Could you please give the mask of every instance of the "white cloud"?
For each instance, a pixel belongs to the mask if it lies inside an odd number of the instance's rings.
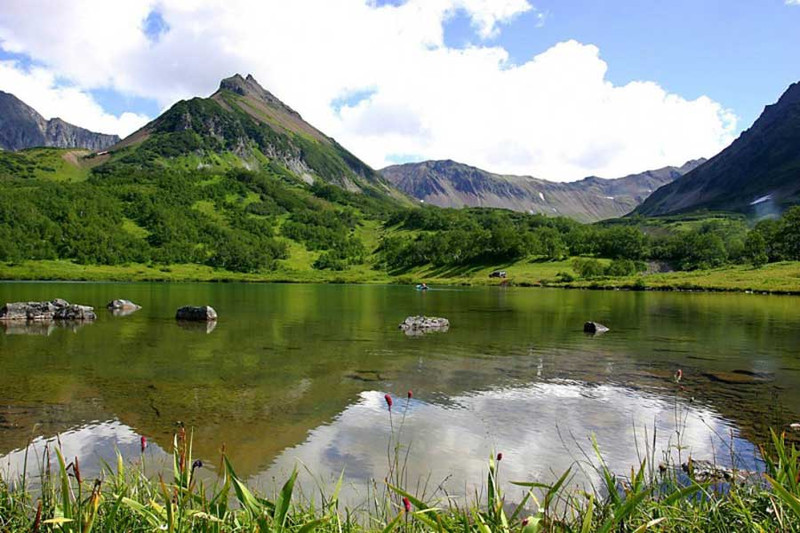
[[[126,112],[118,116],[105,112],[99,104],[88,94],[79,88],[59,85],[53,73],[46,69],[37,67],[27,70],[13,61],[0,61],[0,89],[13,94],[32,107],[47,119],[59,117],[72,124],[102,133],[117,134],[123,136],[129,134],[148,122],[148,117],[139,114]]]
[[[800,0],[785,0],[786,5],[796,5],[800,6]]]
[[[504,48],[485,44],[458,50],[444,46],[443,27],[459,10],[470,19],[479,37],[488,39],[521,14],[533,10],[540,22],[540,13],[525,0],[408,0],[402,5],[377,7],[372,0],[214,1],[168,0],[112,3],[96,0],[54,3],[43,0],[6,0],[0,16],[0,45],[7,50],[26,54],[45,65],[49,73],[74,82],[77,91],[109,86],[121,92],[154,99],[164,107],[178,99],[213,92],[221,78],[236,72],[251,73],[266,87],[374,167],[389,164],[393,154],[418,154],[424,158],[451,158],[499,172],[529,174],[560,181],[595,174],[611,177],[714,154],[733,139],[736,116],[705,96],[689,101],[645,80],[616,87],[605,78],[607,67],[596,47],[572,41],[557,44],[526,62],[512,64]],[[143,20],[156,7],[170,28],[154,43],[143,32]],[[368,90],[368,97],[349,106],[331,106],[337,99]],[[7,84],[0,73],[0,89]]]

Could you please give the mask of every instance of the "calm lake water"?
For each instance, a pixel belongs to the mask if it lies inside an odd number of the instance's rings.
[[[369,480],[385,478],[391,423],[402,444],[410,446],[407,471],[410,486],[426,485],[428,495],[440,486],[459,495],[484,480],[487,457],[503,451],[503,479],[550,481],[578,459],[585,466],[580,483],[596,481],[588,461],[593,433],[611,468],[624,473],[643,453],[645,431],[651,442],[654,429],[660,453],[680,441],[684,455],[755,466],[753,443],[766,441],[769,426],[781,428],[800,419],[800,299],[793,297],[727,294],[575,291],[513,288],[451,288],[422,292],[403,286],[208,284],[0,283],[0,302],[60,298],[97,307],[98,321],[78,327],[7,325],[0,333],[0,471],[10,476],[19,471],[29,441],[37,453],[58,435],[67,456],[79,456],[83,470],[96,469],[118,449],[132,460],[139,460],[139,435],[147,436],[153,462],[164,460],[177,420],[194,429],[194,454],[206,460],[206,475],[213,475],[223,443],[239,474],[268,492],[297,465],[305,465],[322,484],[345,473],[347,499],[363,498]],[[396,325],[413,313],[444,316],[453,324],[448,332],[409,338]],[[176,308],[188,304],[210,304],[221,316],[215,329],[182,327],[173,320]],[[129,298],[144,308],[128,317],[112,316],[103,306],[113,298]],[[581,332],[584,320],[604,322],[612,331],[594,338]],[[383,398],[386,392],[396,397],[391,422]],[[679,367],[684,373],[680,386],[672,378]]]

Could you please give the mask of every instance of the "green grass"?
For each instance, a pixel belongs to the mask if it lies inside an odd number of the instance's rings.
[[[221,281],[276,282],[396,283],[413,284],[423,281],[436,285],[499,285],[503,280],[488,277],[493,270],[501,269],[507,271],[509,284],[519,286],[543,286],[592,289],[619,289],[745,291],[776,293],[800,293],[800,262],[786,262],[771,264],[757,269],[747,266],[734,266],[704,271],[680,272],[565,282],[558,281],[557,274],[566,273],[576,276],[570,260],[560,261],[540,261],[528,259],[522,261],[486,266],[442,268],[428,267],[413,269],[393,276],[381,270],[375,270],[370,262],[341,271],[314,270],[311,266],[321,252],[307,251],[302,244],[287,239],[291,258],[279,261],[277,270],[252,273],[237,273],[194,264],[154,265],[82,265],[66,260],[40,261],[26,261],[16,264],[0,263],[0,280],[146,281]]]
[[[90,153],[85,150],[50,148],[33,148],[15,152],[0,152],[0,176],[16,177],[28,179],[42,179],[65,182],[83,181],[87,179],[93,160],[83,158]]]
[[[708,270],[701,270],[686,272],[676,272],[584,281],[580,280],[568,283],[552,283],[552,285],[585,288],[634,288],[638,289],[645,288],[656,290],[699,290],[722,291],[746,291],[776,293],[800,293],[800,262],[782,262],[769,264],[759,268],[743,265],[737,265]]]

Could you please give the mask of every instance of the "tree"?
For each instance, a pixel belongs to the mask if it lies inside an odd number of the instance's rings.
[[[745,260],[752,264],[755,268],[759,268],[768,262],[769,258],[767,254],[767,247],[766,240],[760,232],[753,230],[747,236],[744,246],[744,254]]]

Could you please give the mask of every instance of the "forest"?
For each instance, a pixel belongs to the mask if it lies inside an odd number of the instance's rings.
[[[157,138],[124,157],[90,170],[87,179],[72,181],[35,178],[36,172],[49,171],[36,166],[25,152],[0,156],[0,261],[13,264],[28,260],[66,259],[81,264],[114,265],[139,264],[157,265],[199,264],[234,272],[270,272],[291,256],[292,242],[315,254],[312,269],[342,271],[356,265],[368,265],[394,275],[427,265],[438,267],[499,264],[528,258],[539,261],[561,261],[573,257],[573,271],[581,278],[630,275],[661,264],[682,271],[714,268],[730,264],[748,264],[758,267],[770,262],[800,259],[800,207],[791,208],[780,217],[753,222],[740,215],[706,214],[666,218],[629,217],[587,225],[562,217],[549,217],[495,209],[449,209],[405,204],[374,192],[358,193],[320,181],[308,186],[278,165],[264,165],[260,170],[205,168],[159,164],[159,156],[177,140],[173,135],[166,145]],[[381,229],[375,243],[365,242],[357,230],[370,220]]]

